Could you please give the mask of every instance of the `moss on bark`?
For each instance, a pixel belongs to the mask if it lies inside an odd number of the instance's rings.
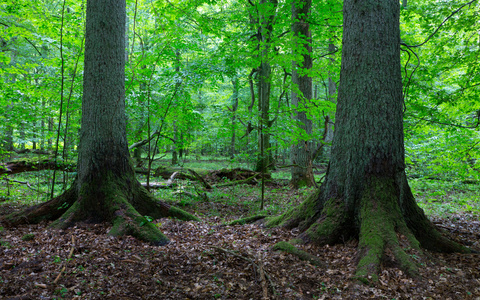
[[[309,253],[299,249],[290,243],[286,242],[279,242],[273,246],[273,250],[280,250],[289,253],[298,257],[302,260],[310,262],[313,265],[321,267],[325,267],[325,263],[324,263],[317,257]]]
[[[148,242],[154,245],[161,246],[167,244],[169,241],[167,237],[153,224],[144,217],[138,214],[138,212],[129,204],[123,209],[116,210],[116,216],[112,222],[113,225],[108,234],[115,236],[130,235],[140,240]]]
[[[307,228],[315,221],[314,217],[318,214],[319,209],[321,208],[317,206],[322,204],[322,202],[318,201],[321,196],[321,189],[318,189],[310,195],[302,204],[296,207],[292,208],[283,214],[279,216],[268,218],[264,224],[268,227],[272,227],[279,226],[289,228],[293,228],[298,227],[302,230]]]
[[[370,175],[365,178],[362,191],[354,201],[356,205],[352,208],[346,207],[345,202],[340,196],[333,193],[322,193],[322,186],[301,205],[297,208],[289,211],[281,216],[271,219],[267,222],[268,226],[290,226],[294,224],[298,226],[310,223],[308,229],[303,229],[299,237],[289,243],[315,243],[321,245],[337,243],[353,238],[358,239],[358,263],[354,277],[360,281],[366,283],[378,281],[378,274],[382,265],[387,259],[393,263],[411,277],[417,277],[419,273],[416,259],[425,257],[422,251],[424,244],[442,246],[436,251],[470,253],[469,249],[448,239],[430,222],[419,208],[416,215],[411,215],[411,209],[415,203],[413,198],[407,198],[412,193],[406,193],[401,190],[409,190],[408,185],[403,186],[406,181],[396,180],[387,176],[378,176]],[[279,244],[279,248],[292,250],[293,245]],[[335,197],[326,198],[325,194]],[[315,222],[306,221],[314,218]],[[427,244],[423,239],[427,236]],[[413,230],[411,224],[415,225]]]
[[[226,225],[239,225],[250,224],[262,219],[263,219],[267,216],[263,215],[254,215],[256,216],[252,216],[239,219],[231,221]]]
[[[345,223],[346,219],[346,213],[344,204],[342,200],[337,198],[333,198],[326,201],[325,206],[322,211],[320,218],[307,229],[300,237],[305,242],[313,241],[319,244],[333,244],[348,236],[350,228]]]
[[[384,260],[386,249],[390,249],[399,267],[409,275],[413,277],[418,276],[418,266],[409,257],[402,248],[398,238],[399,234],[404,234],[411,235],[408,230],[398,204],[394,181],[392,179],[384,178],[371,177],[360,199],[360,223],[359,244],[358,248],[359,258],[355,277],[363,282],[370,279],[374,281],[378,281],[378,275],[381,263]],[[418,242],[411,236],[406,242],[408,247],[417,250],[420,255],[421,253]]]

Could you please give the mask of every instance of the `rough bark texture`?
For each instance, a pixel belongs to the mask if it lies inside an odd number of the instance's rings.
[[[148,215],[154,218],[172,216],[182,219],[198,219],[193,216],[155,200],[137,181],[130,161],[126,136],[126,123],[124,102],[125,32],[125,2],[112,0],[87,0],[87,9],[84,80],[84,93],[82,103],[82,117],[78,164],[78,177],[72,187],[63,194],[41,205],[17,214],[7,216],[4,221],[11,225],[28,222],[37,222],[42,220],[55,220],[51,226],[58,228],[65,228],[79,221],[96,222],[111,222],[113,226],[110,232],[113,235],[131,235],[156,245],[163,245],[169,241],[154,225],[147,221],[144,215]]]
[[[292,3],[292,18],[293,22],[292,29],[294,35],[293,48],[293,52],[295,59],[292,64],[292,81],[294,88],[292,91],[292,105],[295,110],[295,118],[303,131],[309,135],[312,133],[312,122],[307,116],[308,103],[312,97],[312,79],[307,72],[312,68],[312,60],[311,55],[312,51],[311,40],[311,35],[308,22],[309,12],[312,4],[311,0],[297,0]],[[295,188],[306,186],[315,186],[312,163],[313,150],[313,144],[311,140],[300,139],[296,145],[292,147],[292,151],[291,158],[293,166],[291,170],[291,178],[290,185]]]
[[[414,255],[422,256],[421,247],[435,251],[468,253],[469,249],[446,238],[426,217],[415,201],[405,176],[402,104],[402,85],[400,67],[399,1],[370,0],[366,1],[346,0],[344,4],[343,47],[341,73],[337,109],[335,135],[333,141],[330,164],[324,184],[300,206],[279,217],[270,220],[267,225],[280,225],[299,228],[303,231],[296,242],[312,242],[320,244],[332,244],[354,238],[359,239],[357,277],[361,281],[376,280],[381,263],[387,254],[406,272],[414,277],[417,273],[417,264],[410,258]]]

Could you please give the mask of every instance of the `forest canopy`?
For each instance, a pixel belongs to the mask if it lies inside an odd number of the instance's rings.
[[[290,51],[296,42],[291,29],[291,3],[283,0],[271,7],[273,2],[199,1],[142,1],[127,2],[126,81],[127,129],[129,146],[157,135],[148,148],[146,144],[135,149],[159,153],[174,152],[195,155],[216,155],[227,156],[254,166],[260,151],[257,139],[259,126],[264,126],[269,138],[268,151],[277,165],[288,165],[291,146],[302,140],[329,144],[329,139],[323,135],[327,124],[334,125],[336,86],[339,80],[342,30],[342,1],[314,1],[308,20],[311,32],[312,68],[300,70],[312,79],[312,97],[298,109],[305,112],[312,124],[311,133],[304,130],[292,116],[292,92],[299,88],[292,81],[292,62],[303,53]],[[404,1],[401,12],[402,68],[405,109],[406,158],[410,175],[465,181],[478,180],[478,157],[479,87],[478,54],[479,46],[477,2],[455,3],[444,1]],[[56,149],[63,161],[76,160],[83,74],[85,3],[77,1],[53,2],[3,1],[0,16],[1,112],[2,150],[6,156],[13,149]],[[261,78],[257,68],[263,60],[271,66],[268,120],[259,119],[259,97],[257,87]],[[268,42],[258,40],[262,14],[272,14]],[[315,158],[319,161],[329,160],[326,146]]]

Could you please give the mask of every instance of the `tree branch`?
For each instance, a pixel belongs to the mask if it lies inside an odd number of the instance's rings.
[[[405,44],[402,42],[401,44],[412,48],[421,46],[428,42],[439,30],[448,20],[456,14],[462,9],[466,6],[470,5],[479,0],[473,0],[469,2],[462,5],[456,10],[454,11],[446,18],[444,20],[436,29],[425,41],[420,44],[409,46]]]

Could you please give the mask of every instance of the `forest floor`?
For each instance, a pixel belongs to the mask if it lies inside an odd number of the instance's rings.
[[[352,279],[356,263],[356,241],[347,241],[343,244],[323,247],[304,245],[301,249],[317,256],[326,265],[318,268],[287,253],[271,250],[275,243],[292,239],[299,232],[280,228],[267,229],[258,224],[226,226],[226,222],[258,212],[258,186],[244,185],[217,189],[209,194],[209,201],[181,197],[178,192],[167,201],[201,217],[203,222],[186,222],[167,218],[152,221],[171,239],[171,243],[162,247],[151,246],[128,236],[117,238],[107,235],[109,224],[83,224],[64,230],[52,230],[45,224],[20,226],[16,228],[0,228],[0,299],[267,299],[476,299],[480,299],[480,254],[443,254],[427,252],[427,259],[418,258],[421,277],[414,280],[401,272],[392,261],[386,261],[382,269],[379,282],[371,286],[359,284]],[[480,223],[477,213],[458,212],[430,218],[453,238],[475,249],[480,250]],[[298,205],[311,190],[292,190],[282,183],[267,185],[266,212],[276,214],[291,206]],[[4,202],[0,207],[0,216],[22,207],[18,204]],[[158,198],[163,199],[167,191],[155,191]],[[188,182],[179,182],[178,189],[188,186]]]

